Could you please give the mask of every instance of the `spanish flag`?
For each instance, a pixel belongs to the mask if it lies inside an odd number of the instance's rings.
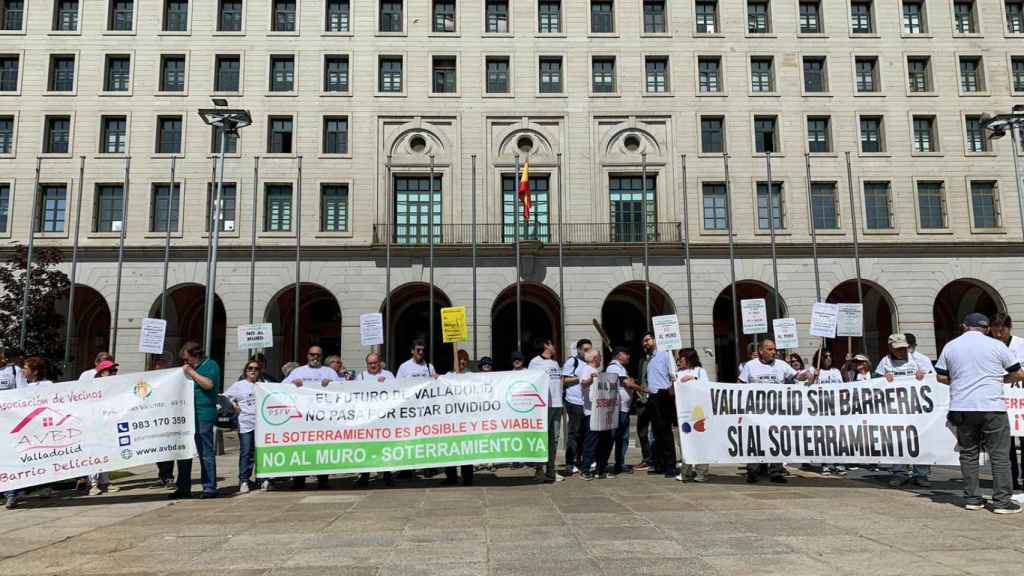
[[[530,210],[531,206],[531,195],[528,170],[528,159],[524,164],[521,173],[518,190],[519,199],[523,206],[523,215],[525,221],[529,221]]]

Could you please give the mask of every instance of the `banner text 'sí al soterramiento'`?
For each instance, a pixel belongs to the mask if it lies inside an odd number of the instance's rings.
[[[180,367],[166,370],[112,376],[90,380],[37,385],[0,392],[0,492],[164,461],[192,458],[194,453],[193,383],[186,379]]]
[[[931,375],[920,381],[912,378],[899,378],[890,384],[884,378],[839,384],[807,385],[737,384],[691,381],[674,385],[683,459],[689,464],[794,463],[853,463],[957,465],[956,438],[946,424],[949,401],[948,387],[939,383]]]
[[[257,396],[258,413],[256,433],[257,474],[262,477],[382,471],[500,462],[545,462],[547,458],[547,374],[541,370],[441,376],[437,379],[403,379],[385,383],[352,381],[333,383],[326,387],[267,383],[258,385]]]

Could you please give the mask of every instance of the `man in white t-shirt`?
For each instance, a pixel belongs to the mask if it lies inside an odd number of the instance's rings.
[[[1008,347],[997,340],[987,336],[989,319],[981,313],[970,313],[963,321],[965,332],[945,345],[935,367],[939,381],[950,385],[950,409],[947,417],[950,424],[955,425],[962,474],[964,481],[965,508],[969,510],[981,510],[985,505],[979,489],[979,458],[982,445],[986,447],[991,463],[991,474],[993,479],[992,512],[999,514],[1021,513],[1021,506],[1012,500],[1012,483],[1009,464],[1009,450],[1010,428],[1003,396],[1003,384],[1024,381],[1024,372],[1018,359],[1013,357]]]
[[[320,347],[314,345],[307,350],[307,364],[298,367],[291,371],[287,376],[288,381],[297,387],[310,386],[317,386],[326,387],[330,382],[339,380],[339,376],[333,369],[322,364],[323,352]],[[327,489],[329,482],[329,475],[317,475],[318,489]],[[305,485],[306,477],[292,477],[292,489],[302,489]]]
[[[618,390],[619,404],[618,426],[613,435],[614,458],[613,474],[617,475],[626,472],[633,473],[632,467],[625,464],[629,440],[630,419],[629,415],[631,406],[632,391],[639,390],[640,386],[628,374],[627,368],[630,358],[630,351],[624,347],[617,347],[612,352],[612,360],[606,368],[607,373],[616,374],[619,378],[619,386]]]
[[[557,351],[555,344],[550,338],[539,338],[535,343],[535,348],[541,348],[541,353],[529,361],[528,370],[541,370],[548,374],[548,461],[545,467],[540,464],[535,465],[535,477],[548,483],[564,481],[564,477],[556,473],[556,457],[563,406],[561,368],[555,359]]]
[[[426,362],[425,357],[425,344],[423,340],[416,339],[413,343],[410,350],[411,354],[410,359],[401,364],[397,372],[396,377],[400,379],[405,378],[437,378],[436,372],[433,366]]]
[[[919,381],[923,380],[926,374],[933,369],[930,362],[922,366],[911,353],[910,347],[907,337],[901,333],[894,333],[888,337],[889,354],[882,358],[874,371],[891,383],[899,379],[913,378]],[[932,487],[928,478],[931,466],[927,465],[893,465],[892,470],[892,476],[888,484],[893,487],[900,487],[910,482],[924,488]]]
[[[1019,362],[1024,363],[1024,338],[1019,337],[1012,334],[1012,319],[1008,314],[1000,312],[991,317],[989,335],[1005,344],[1009,349],[1011,356]],[[1015,491],[1022,490],[1021,473],[1017,449],[1017,444],[1024,449],[1024,438],[1016,439],[1011,435],[1010,442],[1010,462],[1012,486]]]
[[[571,476],[578,471],[582,461],[584,440],[589,429],[589,422],[584,413],[584,403],[579,374],[586,366],[585,357],[592,348],[592,341],[585,338],[577,341],[576,346],[577,354],[567,359],[562,368],[562,380],[565,391],[564,405],[567,421],[565,456],[566,476]]]
[[[109,352],[101,351],[96,355],[93,368],[83,371],[78,378],[80,380],[90,380],[94,379],[97,372],[96,368],[102,361],[113,361],[113,357]]]
[[[934,365],[931,359],[925,355],[917,351],[917,343],[916,336],[913,334],[908,332],[904,334],[908,344],[909,357],[915,361],[922,369],[926,373],[934,373]]]
[[[21,369],[9,358],[4,350],[0,348],[0,365],[3,365],[0,369],[0,391],[11,390],[21,387],[27,386],[27,382],[22,374]]]
[[[757,350],[757,357],[745,363],[739,377],[740,383],[779,384],[794,383],[797,379],[797,372],[788,363],[776,359],[777,352],[774,340],[770,339],[765,339],[759,342]],[[772,482],[779,483],[786,483],[785,471],[782,463],[771,463],[767,464],[747,464],[746,482],[755,484],[759,478],[759,474],[766,470]],[[802,377],[809,377],[809,373],[805,372]]]
[[[366,367],[365,371],[360,372],[356,380],[361,381],[367,381],[383,383],[394,381],[395,377],[391,372],[383,368],[383,364],[380,355],[375,352],[370,352],[365,359]]]

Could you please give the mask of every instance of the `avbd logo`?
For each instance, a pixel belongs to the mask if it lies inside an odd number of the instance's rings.
[[[691,411],[688,418],[684,413],[684,418],[681,424],[681,430],[683,433],[700,432],[704,432],[706,429],[706,422],[704,412],[702,406],[696,404]]]
[[[292,419],[302,419],[302,414],[296,404],[295,399],[289,394],[282,392],[272,392],[265,397],[261,406],[261,413],[264,421],[268,424],[274,426],[282,425]]]
[[[23,459],[33,460],[64,455],[80,451],[80,444],[83,433],[81,420],[74,416],[45,406],[35,408],[8,433],[15,437],[15,443],[19,452],[23,454]]]
[[[512,410],[518,413],[530,413],[536,408],[546,408],[547,405],[545,400],[537,389],[536,386],[528,382],[516,382],[507,387],[506,398],[506,402]]]

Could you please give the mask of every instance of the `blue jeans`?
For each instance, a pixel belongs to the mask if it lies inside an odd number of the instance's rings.
[[[214,443],[214,434],[215,422],[197,421],[194,438],[197,455],[200,461],[201,469],[201,481],[204,493],[213,494],[217,492],[216,481],[216,457]],[[178,477],[176,481],[177,493],[191,493],[191,480],[192,460],[178,460]]]
[[[624,469],[629,442],[630,417],[628,412],[620,412],[619,413],[618,427],[614,432],[614,447],[615,461],[614,470],[619,473]]]
[[[251,481],[255,466],[255,434],[253,431],[239,434],[240,445],[239,460],[239,486],[243,483],[248,483]]]

